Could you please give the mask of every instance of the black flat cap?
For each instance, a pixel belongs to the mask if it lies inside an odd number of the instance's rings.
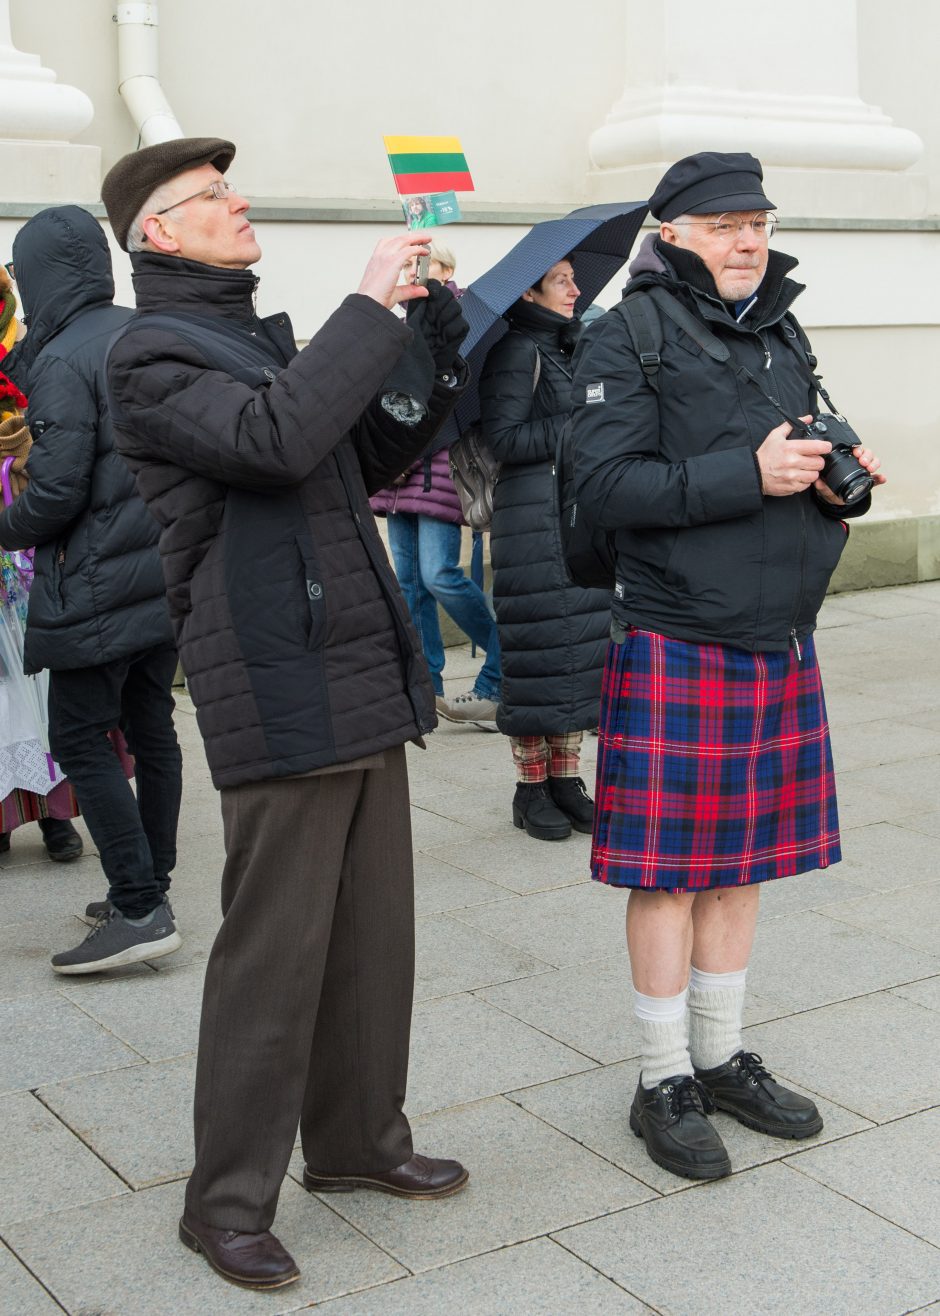
[[[746,153],[701,152],[679,160],[666,172],[649,200],[649,208],[654,218],[667,223],[682,214],[718,214],[730,211],[774,210],[774,204],[764,195],[762,185],[763,176],[761,164],[753,155]]]
[[[111,168],[102,183],[102,198],[114,233],[121,248],[125,250],[130,226],[154,190],[181,172],[206,164],[212,164],[224,175],[234,157],[236,148],[229,140],[207,137],[176,139],[150,146],[124,156]]]

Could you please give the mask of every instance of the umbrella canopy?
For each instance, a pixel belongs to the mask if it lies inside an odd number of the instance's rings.
[[[461,299],[461,309],[470,329],[460,352],[470,365],[473,378],[455,409],[457,427],[462,430],[480,417],[477,381],[488,351],[510,328],[502,315],[558,261],[570,257],[580,294],[574,312],[579,316],[595,299],[626,262],[648,210],[647,201],[600,204],[575,210],[563,218],[539,222],[491,269],[470,284]]]

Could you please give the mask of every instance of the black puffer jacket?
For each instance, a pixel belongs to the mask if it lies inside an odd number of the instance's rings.
[[[586,331],[575,357],[573,440],[576,481],[583,506],[600,526],[616,531],[617,577],[613,613],[622,622],[680,639],[721,643],[754,651],[781,651],[810,633],[848,533],[841,521],[869,510],[870,497],[849,509],[826,504],[811,489],[788,496],[764,496],[754,453],[782,417],[760,391],[737,377],[731,366],[716,362],[664,315],[658,397],[646,381],[623,316],[615,307]],[[786,312],[803,287],[786,277],[796,260],[773,251],[754,306],[737,324],[703,262],[693,253],[650,236],[632,266],[628,292],[658,283],[672,291],[794,417],[815,411],[815,394],[805,356],[797,344],[798,327]]]
[[[564,569],[554,497],[553,465],[557,441],[570,409],[571,353],[580,325],[530,302],[518,301],[507,316],[511,329],[489,352],[480,380],[481,422],[485,439],[502,464],[495,494],[491,541],[495,604],[502,657],[502,695],[496,722],[504,733],[516,736],[558,734],[597,726],[600,685],[610,614],[610,594],[571,586]],[[540,357],[539,381],[532,395],[537,353]]]
[[[214,782],[219,787],[306,772],[401,744],[435,725],[433,693],[416,637],[369,508],[367,494],[384,486],[422,451],[458,394],[442,381],[436,382],[428,419],[410,429],[393,420],[372,400],[413,334],[395,315],[366,296],[350,295],[299,354],[286,315],[257,319],[252,306],[257,279],[248,271],[222,269],[163,255],[132,256],[139,313],[112,349],[109,376],[118,445],[137,475],[138,487],[162,526],[161,548],[172,615]],[[195,317],[170,326],[157,313]]]
[[[132,312],[112,304],[114,289],[108,245],[98,221],[80,207],[66,206],[41,211],[20,230],[12,247],[18,285],[29,329],[12,359],[17,382],[29,398],[28,421],[34,441],[26,466],[31,482],[10,508],[0,512],[0,544],[8,548],[37,547],[25,642],[25,671],[73,669],[99,665],[172,639],[157,545],[159,528],[136,492],[134,477],[114,447],[103,370],[109,340]]]

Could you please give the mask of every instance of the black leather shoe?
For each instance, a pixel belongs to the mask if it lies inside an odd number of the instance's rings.
[[[565,839],[571,835],[571,823],[567,815],[560,810],[550,797],[547,782],[521,783],[516,786],[512,807],[514,825],[536,839],[549,840]]]
[[[49,858],[59,862],[69,862],[77,859],[82,855],[83,849],[82,838],[68,819],[39,818],[38,822]]]
[[[290,1255],[271,1232],[251,1233],[217,1229],[205,1225],[184,1214],[179,1223],[179,1237],[184,1244],[194,1252],[203,1255],[210,1266],[221,1276],[231,1282],[250,1289],[263,1290],[279,1288],[300,1279],[300,1271]]]
[[[654,1162],[672,1173],[686,1178],[711,1180],[731,1174],[730,1159],[721,1138],[706,1116],[713,1108],[698,1081],[687,1074],[664,1079],[655,1088],[647,1089],[639,1082],[630,1112],[629,1123],[636,1136],[644,1139],[649,1156]]]
[[[730,1114],[747,1127],[781,1138],[800,1139],[811,1137],[823,1128],[823,1119],[813,1101],[796,1093],[775,1082],[764,1067],[760,1055],[741,1051],[736,1053],[726,1063],[709,1070],[696,1070],[696,1076],[717,1108]]]
[[[579,777],[549,777],[549,790],[552,800],[569,819],[575,830],[589,834],[593,831],[594,809],[594,802],[587,793],[584,781]]]
[[[303,1186],[310,1192],[351,1192],[358,1188],[373,1189],[412,1199],[430,1199],[442,1197],[455,1193],[465,1185],[470,1173],[456,1161],[431,1158],[415,1154],[406,1163],[389,1171],[360,1175],[337,1175],[320,1173],[305,1167],[303,1173]]]

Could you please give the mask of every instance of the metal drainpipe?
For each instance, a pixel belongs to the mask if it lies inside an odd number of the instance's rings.
[[[117,5],[113,19],[118,26],[119,91],[139,131],[141,147],[183,137],[184,133],[169,104],[160,84],[157,34],[158,22],[158,6],[154,3],[123,3]]]

